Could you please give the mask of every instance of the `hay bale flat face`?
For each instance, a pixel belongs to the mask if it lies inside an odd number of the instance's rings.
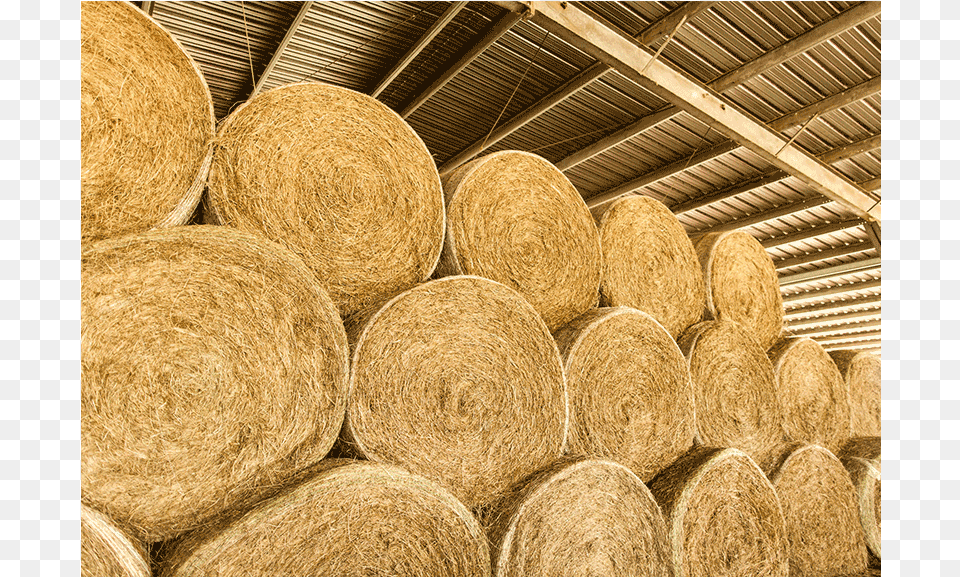
[[[291,575],[299,577],[322,577],[330,575],[385,575],[431,577],[485,577],[491,575],[488,545],[479,524],[467,509],[447,492],[434,483],[396,467],[362,462],[337,460],[324,462],[316,476],[259,505],[241,518],[221,530],[191,534],[172,551],[161,572],[161,577],[203,577],[214,575],[225,577]]]
[[[679,345],[688,360],[694,390],[698,441],[704,445],[739,448],[758,462],[783,442],[782,413],[776,394],[772,365],[769,359],[754,339],[737,324],[729,321],[707,321],[694,326],[681,338]]]
[[[695,431],[694,396],[687,363],[681,351],[666,330],[651,315],[626,307],[596,309],[583,315],[555,334],[564,364],[571,409],[568,448],[569,453],[607,457],[627,466],[646,482],[693,446]]]
[[[840,461],[825,448],[813,444],[792,451],[772,473],[770,477],[782,505],[790,542],[790,576],[819,577],[825,575],[841,575],[867,570],[867,550],[858,516],[857,497],[849,476]]]
[[[106,516],[93,509],[81,504],[81,577],[150,577],[151,573],[146,553],[143,545],[130,539]]]
[[[322,459],[334,443],[344,416],[349,353],[344,330],[333,304],[311,272],[292,253],[265,239],[225,227],[193,226],[159,230],[91,245],[82,255],[82,497],[147,541],[163,540],[199,526],[221,512],[259,498],[301,468]]]
[[[783,427],[788,439],[821,445],[832,451],[839,451],[842,445],[851,436],[850,417],[850,405],[848,389],[834,363],[820,344],[808,338],[782,340],[769,351],[774,370],[777,393],[783,413]]]
[[[852,435],[861,436],[879,436],[881,432],[881,364],[879,356],[871,353],[852,351],[833,351],[829,353],[843,376],[849,391],[851,410]]]
[[[210,163],[215,120],[210,92],[196,64],[166,30],[129,2],[85,2],[81,4],[81,241],[86,243],[158,227],[185,224],[194,211],[202,193]]]
[[[209,205],[205,221],[257,232],[297,253],[322,281],[345,318],[383,299],[388,298],[428,278],[435,269],[443,242],[444,210],[439,175],[429,151],[414,131],[398,115],[377,100],[354,91],[320,83],[297,83],[266,91],[238,108],[225,120],[218,132],[218,146],[210,172]]]
[[[353,353],[345,437],[359,453],[372,460],[396,464],[438,482],[471,508],[489,503],[515,483],[562,455],[567,426],[567,400],[561,363],[555,343],[537,313],[517,292],[485,278],[457,276],[431,281],[395,297],[366,322]]]
[[[660,510],[646,486],[626,467],[610,461],[586,460],[577,462],[564,461],[550,467],[519,486],[494,514],[495,521],[489,531],[494,550],[494,574],[498,577],[524,577],[569,575],[616,576],[627,574],[657,577],[673,577],[666,526]]]
[[[443,180],[447,207],[447,228],[443,254],[438,272],[441,276],[467,274],[492,279],[517,291],[532,304],[551,330],[557,329],[597,304],[601,273],[601,259],[599,235],[582,197],[564,175],[545,159],[529,153],[514,151],[503,151],[479,158],[457,169]]]
[[[712,577],[718,575],[734,577],[787,577],[789,571],[787,534],[781,509],[772,485],[755,463],[739,450],[701,447],[690,452],[659,474],[649,485],[666,519],[676,577]]]
[[[675,340],[686,328],[700,321],[705,307],[705,290],[703,277],[697,255],[690,240],[676,217],[659,201],[645,196],[633,195],[616,200],[604,213],[600,221],[600,234],[603,253],[603,279],[601,285],[601,303],[610,306],[629,306],[648,313],[660,322]]]
[[[776,269],[770,257],[756,239],[741,230],[721,233],[710,233],[703,235],[693,243],[702,266],[706,288],[706,303],[705,319],[731,320],[741,325],[759,342],[763,350],[768,350],[776,341],[782,332],[783,322],[783,306]]]
[[[860,520],[867,546],[872,554],[881,559],[881,457],[879,437],[857,437],[849,440],[838,455],[849,474],[857,495]]]

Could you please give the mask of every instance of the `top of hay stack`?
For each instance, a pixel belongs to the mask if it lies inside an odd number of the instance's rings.
[[[296,252],[322,281],[345,319],[428,278],[436,267],[442,246],[444,223],[443,197],[438,172],[429,151],[414,130],[394,112],[374,98],[354,91],[322,83],[310,82],[287,85],[261,93],[232,112],[218,130],[218,145],[210,172],[208,221],[262,234]]]
[[[627,195],[610,204],[600,219],[599,228],[603,253],[603,279],[601,285],[601,300],[605,305],[614,306],[626,305],[646,312],[659,321],[675,340],[686,328],[700,321],[705,305],[705,292],[703,276],[693,245],[676,217],[660,201],[640,195]]]
[[[443,180],[447,209],[447,226],[443,254],[437,271],[439,275],[475,275],[495,280],[517,291],[532,304],[552,331],[597,305],[601,273],[601,257],[599,236],[588,209],[579,193],[562,172],[546,160],[534,154],[517,151],[501,151],[471,161],[451,172]]]
[[[83,474],[81,496],[144,540],[163,540],[202,525],[226,509],[253,502],[278,487],[300,469],[324,458],[335,440],[344,416],[349,352],[343,327],[332,302],[311,272],[292,253],[265,239],[226,227],[192,226],[157,230],[93,244],[82,254],[81,422]]]
[[[129,2],[81,2],[81,240],[86,243],[158,227],[186,224],[201,197],[211,157],[215,118],[209,88],[193,60],[165,29]]]
[[[759,343],[764,350],[768,350],[778,339],[783,329],[783,306],[776,269],[770,257],[757,240],[744,231],[729,231],[718,233],[707,233],[696,239],[694,245],[702,266],[706,287],[706,318],[733,321],[743,326]]]
[[[462,504],[435,483],[394,466],[338,459],[324,461],[312,469],[304,482],[287,487],[280,496],[264,501],[233,523],[198,530],[178,543],[164,562],[162,577],[236,577],[356,575],[415,575],[419,577],[490,577],[489,545],[476,519]]]

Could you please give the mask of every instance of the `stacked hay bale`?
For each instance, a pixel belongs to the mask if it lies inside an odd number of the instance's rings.
[[[334,86],[313,82],[292,84],[258,94],[231,113],[218,129],[216,151],[210,173],[206,221],[264,235],[297,253],[324,284],[345,319],[428,278],[436,267],[442,246],[444,225],[444,205],[438,172],[429,151],[415,132],[397,114],[370,96]]]
[[[489,514],[487,529],[492,545],[494,577],[525,577],[557,575],[588,575],[610,577],[625,574],[664,577],[672,576],[667,530],[659,507],[642,481],[626,467],[611,461],[568,459],[560,461],[520,483]]]
[[[705,306],[705,291],[703,278],[693,245],[675,216],[661,202],[645,196],[627,195],[610,204],[599,217],[599,231],[603,253],[603,276],[601,286],[601,302],[606,306],[629,306],[651,314],[675,340],[686,329],[700,320]]]
[[[858,516],[856,492],[844,467],[833,453],[817,445],[792,444],[786,447],[777,458],[771,460],[766,468],[782,505],[790,546],[790,575],[801,577],[838,576],[867,570],[867,551]]]
[[[860,521],[869,550],[877,559],[881,558],[881,445],[879,437],[854,437],[847,442],[838,455],[849,473],[856,492]]]
[[[702,235],[693,243],[701,264],[706,286],[706,303],[705,318],[732,321],[741,325],[756,339],[764,351],[771,348],[782,332],[784,312],[777,274],[772,260],[757,240],[744,231],[731,231],[720,233],[710,233]]]
[[[161,577],[276,575],[414,575],[426,577],[485,577],[490,575],[490,557],[487,541],[475,517],[447,491],[424,478],[387,465],[328,459],[312,471],[310,478],[270,500],[264,501],[235,521],[200,530],[181,540],[163,561]]]
[[[552,331],[597,305],[601,273],[601,257],[599,236],[584,201],[568,179],[554,166],[539,156],[519,151],[504,151],[488,155],[465,164],[448,174],[443,181],[447,215],[446,234],[438,275],[476,275],[497,281],[515,290],[531,303]]]
[[[773,486],[754,461],[739,450],[702,447],[689,452],[655,477],[649,486],[666,519],[675,577],[708,577],[719,575],[742,577],[768,576],[787,577],[789,552],[784,517]]]
[[[352,360],[344,438],[348,446],[359,455],[373,461],[397,464],[440,483],[470,508],[488,505],[520,480],[559,457],[564,450],[568,424],[568,406],[563,371],[557,347],[541,317],[518,293],[499,283],[479,277],[453,276],[425,283],[398,295],[362,322],[350,326],[351,342],[356,342]]]
[[[85,2],[81,4],[81,239],[82,244],[155,228],[185,224],[193,214],[203,190],[211,160],[215,118],[209,89],[197,65],[168,32],[129,2]]]
[[[783,426],[788,439],[822,445],[835,453],[851,435],[850,404],[848,390],[836,366],[830,357],[816,341],[808,338],[781,339],[768,353],[773,363],[777,394],[783,413]]]
[[[686,360],[675,342],[661,324],[648,314],[628,307],[600,308],[585,314],[557,332],[555,336],[563,359],[570,404],[570,431],[568,449],[570,453],[606,457],[627,466],[645,482],[688,450],[693,444],[695,432],[694,395]]]
[[[80,514],[81,576],[86,577],[149,577],[151,573],[145,549],[142,544],[129,538],[105,515],[81,503]]]
[[[880,407],[881,403],[881,366],[880,359],[877,355],[865,352],[845,351],[833,351],[829,353],[843,377],[849,392],[851,411],[852,436],[879,436],[881,429]]]
[[[693,385],[697,419],[697,439],[700,444],[717,447],[733,447],[743,451],[759,462],[784,441],[782,414],[775,387],[773,370],[770,360],[755,339],[738,324],[730,321],[706,321],[692,327],[684,335],[678,344],[688,360]]]
[[[120,522],[137,537],[147,541],[167,539],[203,525],[225,510],[244,507],[281,486],[299,470],[322,459],[335,441],[343,419],[348,371],[348,349],[344,330],[332,301],[306,266],[293,253],[266,239],[226,227],[193,226],[157,230],[93,244],[82,255],[81,413],[82,499]]]

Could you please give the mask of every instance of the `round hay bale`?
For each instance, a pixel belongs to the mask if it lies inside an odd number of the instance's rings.
[[[707,321],[690,328],[681,338],[679,345],[688,361],[694,390],[698,442],[703,445],[739,448],[758,462],[783,443],[782,413],[775,389],[773,369],[770,361],[758,343],[740,326],[730,321]]]
[[[85,243],[155,228],[185,224],[190,219],[200,199],[211,162],[215,120],[211,95],[199,68],[169,32],[129,2],[85,2],[81,4],[81,241]]]
[[[852,435],[861,436],[881,436],[881,361],[878,355],[865,352],[843,350],[829,352],[844,379],[849,391],[851,414]]]
[[[649,314],[627,307],[596,309],[583,315],[557,332],[555,336],[563,359],[570,405],[570,431],[567,448],[570,453],[610,458],[630,468],[645,482],[688,450],[693,444],[695,433],[694,396],[687,363],[682,353],[667,331]]]
[[[397,464],[440,483],[471,509],[488,503],[529,474],[547,465],[562,454],[567,433],[568,409],[563,372],[557,348],[543,320],[518,293],[499,283],[478,277],[456,276],[428,282],[393,298],[362,325],[352,359],[344,440],[356,453],[373,461]]]
[[[270,492],[298,470],[323,458],[334,442],[344,417],[349,347],[335,307],[314,276],[294,254],[260,237],[225,227],[191,226],[152,231],[93,244],[82,255],[81,411],[83,500],[102,510],[145,541],[163,540],[200,526],[227,508],[241,508]]]
[[[858,517],[857,498],[848,473],[834,454],[821,446],[792,444],[785,449],[769,474],[782,506],[790,544],[790,577],[818,577],[859,572],[867,569],[868,556],[863,533]]]
[[[876,558],[881,558],[881,468],[880,437],[857,437],[849,440],[838,455],[846,468],[856,491],[861,524],[868,549]]]
[[[313,477],[258,505],[242,517],[225,526],[193,532],[175,547],[162,567],[160,577],[253,576],[406,575],[425,577],[486,577],[490,575],[489,546],[477,520],[459,501],[433,482],[393,466],[346,460],[328,460],[318,466]]]
[[[647,488],[635,474],[620,464],[603,460],[567,460],[559,462],[520,484],[491,515],[492,520],[489,529],[495,577],[516,577],[562,575],[621,576],[626,570],[632,575],[673,577],[666,527],[661,511]]]
[[[790,338],[779,341],[768,353],[774,368],[776,388],[783,415],[783,428],[789,440],[807,442],[823,446],[832,451],[838,451],[851,434],[850,419],[850,402],[847,388],[836,366],[820,344],[809,338]]]
[[[437,275],[474,275],[495,280],[517,291],[532,304],[551,330],[557,329],[598,304],[601,273],[601,257],[599,236],[589,211],[579,193],[561,171],[540,156],[520,151],[500,151],[469,162],[448,174],[443,180],[447,216],[445,240]]]
[[[691,451],[659,474],[648,486],[660,506],[666,520],[673,564],[676,577],[712,577],[718,575],[733,577],[787,577],[789,571],[787,534],[781,509],[772,485],[754,461],[739,450],[700,447]]]
[[[91,508],[81,504],[80,526],[81,530],[81,577],[150,577],[151,573],[146,551],[143,545],[130,539],[106,516]]]
[[[676,217],[660,201],[644,196],[627,194],[608,206],[600,219],[599,230],[603,255],[603,279],[601,283],[601,303],[607,306],[628,306],[647,312],[661,323],[675,340],[689,326],[700,321],[705,307],[705,290],[703,277],[693,245]]]
[[[783,306],[776,269],[770,257],[757,240],[746,232],[738,231],[704,234],[694,241],[694,247],[701,263],[706,286],[706,319],[729,320],[742,325],[759,343],[764,350],[768,350],[780,336],[783,326]]]
[[[443,241],[444,218],[443,197],[438,172],[429,151],[414,130],[393,111],[368,95],[323,83],[309,82],[286,85],[261,93],[232,112],[222,124],[217,134],[218,145],[211,168],[206,221],[260,233],[297,253],[324,284],[345,318],[371,305],[428,279],[437,265]]]

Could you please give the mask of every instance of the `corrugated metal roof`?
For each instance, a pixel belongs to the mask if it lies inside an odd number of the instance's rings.
[[[872,262],[877,252],[848,208],[823,198],[803,181],[791,176],[765,178],[777,170],[753,152],[740,147],[708,159],[704,151],[726,139],[689,114],[683,112],[564,171],[587,199],[674,164],[683,169],[646,183],[638,191],[676,208],[709,196],[713,201],[677,216],[690,234],[739,226],[761,240],[784,238],[766,246],[784,280],[849,263]],[[320,80],[369,93],[403,55],[435,24],[449,2],[309,2],[297,27],[277,54],[304,2],[158,2],[152,15],[172,32],[198,62],[210,85],[219,118],[247,97],[272,60],[273,65],[263,83],[263,89],[305,79]],[[530,21],[517,22],[407,118],[440,165],[595,63],[593,58]],[[659,57],[704,85],[859,5],[855,2],[719,2],[687,19]],[[724,91],[726,102],[766,123],[880,75],[880,19],[878,14]],[[555,163],[668,105],[664,100],[615,71],[609,71],[482,152],[512,149],[533,151]],[[383,102],[399,111],[496,25],[507,11],[494,3],[469,2],[378,96]],[[880,93],[821,114],[804,126],[794,144],[812,155],[822,154],[880,135]],[[864,289],[855,285],[880,278],[877,268],[783,287],[785,296],[812,290],[809,300],[787,303],[786,310],[840,303],[832,315],[864,308],[844,301],[878,294],[879,287]],[[593,2],[577,3],[632,37],[689,5],[671,2]],[[854,182],[876,181],[880,174],[880,151],[877,147],[832,162],[833,170]],[[648,47],[660,49],[672,30],[664,24]],[[730,189],[738,194],[717,200],[712,197]],[[798,134],[800,126],[785,129],[785,138]],[[749,185],[764,176],[764,186]],[[842,330],[856,330],[856,321]],[[822,234],[809,231],[824,226]]]

